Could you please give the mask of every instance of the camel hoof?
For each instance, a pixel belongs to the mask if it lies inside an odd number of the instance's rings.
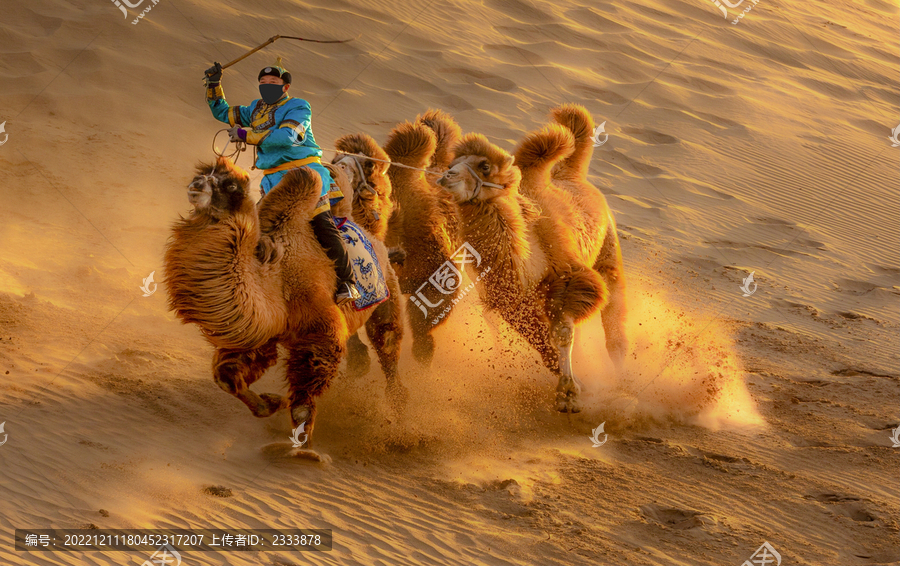
[[[295,458],[314,461],[325,464],[329,464],[332,462],[332,458],[326,454],[320,453],[314,450],[301,448],[292,448],[289,455]]]
[[[556,410],[562,413],[577,413],[581,412],[581,406],[579,401],[573,396],[570,394],[557,393]]]

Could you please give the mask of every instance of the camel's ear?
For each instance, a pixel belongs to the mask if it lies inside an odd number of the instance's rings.
[[[515,157],[512,155],[508,155],[505,160],[504,164],[503,169],[506,169],[510,167],[514,164]]]
[[[384,176],[387,172],[390,165],[389,161],[388,163],[381,162],[377,162],[380,167],[380,175]]]

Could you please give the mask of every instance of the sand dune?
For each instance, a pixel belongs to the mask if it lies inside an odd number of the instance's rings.
[[[9,441],[0,447],[3,500],[0,524],[10,542],[14,528],[326,528],[334,531],[334,550],[326,553],[184,553],[186,565],[403,564],[741,564],[766,540],[780,552],[784,564],[900,564],[896,478],[900,456],[889,440],[898,420],[900,297],[898,150],[886,138],[897,123],[898,5],[880,0],[795,3],[761,0],[734,26],[711,1],[604,0],[371,3],[356,0],[235,2],[161,0],[135,25],[109,1],[4,3],[0,33],[0,118],[8,137],[0,148],[0,417]],[[575,366],[589,388],[585,411],[568,417],[551,411],[552,378],[532,352],[471,295],[439,332],[435,368],[423,371],[405,345],[400,375],[411,391],[411,406],[402,421],[388,416],[380,369],[355,380],[341,375],[321,402],[317,442],[335,461],[325,467],[286,459],[276,449],[291,433],[286,414],[259,421],[211,382],[211,347],[166,311],[164,290],[145,298],[137,287],[152,270],[160,280],[162,249],[171,222],[188,208],[184,190],[196,160],[210,160],[212,135],[222,127],[208,115],[200,77],[211,61],[227,62],[275,34],[356,39],[340,46],[280,41],[226,71],[223,87],[230,102],[257,98],[256,71],[280,54],[294,75],[293,93],[311,101],[315,136],[325,149],[344,133],[365,132],[382,143],[393,125],[434,106],[452,113],[466,132],[480,132],[508,151],[562,101],[584,104],[610,136],[594,153],[590,179],[604,191],[616,216],[629,280],[631,354],[623,376],[606,359],[598,319],[581,326]],[[25,554],[0,544],[0,564],[140,565],[149,557],[110,552]],[[284,391],[277,366],[255,389]],[[609,441],[595,449],[588,437],[602,422]],[[759,289],[745,298],[739,286],[752,271]],[[232,495],[220,498],[203,490],[223,485]]]

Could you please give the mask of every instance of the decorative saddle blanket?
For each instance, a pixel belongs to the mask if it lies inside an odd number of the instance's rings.
[[[350,258],[356,286],[362,297],[353,303],[356,310],[363,310],[381,303],[390,297],[383,270],[368,238],[357,225],[345,218],[335,218],[335,223],[340,233],[346,249]]]

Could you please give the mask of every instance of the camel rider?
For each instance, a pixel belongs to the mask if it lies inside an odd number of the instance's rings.
[[[290,169],[303,166],[319,174],[322,180],[322,193],[314,212],[311,224],[319,242],[335,265],[338,281],[335,301],[339,306],[361,297],[354,284],[350,260],[332,216],[330,206],[344,197],[337,187],[332,188],[332,180],[328,170],[321,163],[322,151],[315,141],[311,126],[311,108],[306,100],[289,97],[288,92],[291,85],[291,74],[282,67],[280,57],[277,65],[262,68],[258,76],[261,98],[246,106],[229,106],[225,99],[221,83],[223,69],[217,61],[207,72],[207,101],[214,117],[232,126],[228,131],[231,141],[243,141],[257,147],[257,158],[255,166],[266,173],[259,184],[264,197]]]

